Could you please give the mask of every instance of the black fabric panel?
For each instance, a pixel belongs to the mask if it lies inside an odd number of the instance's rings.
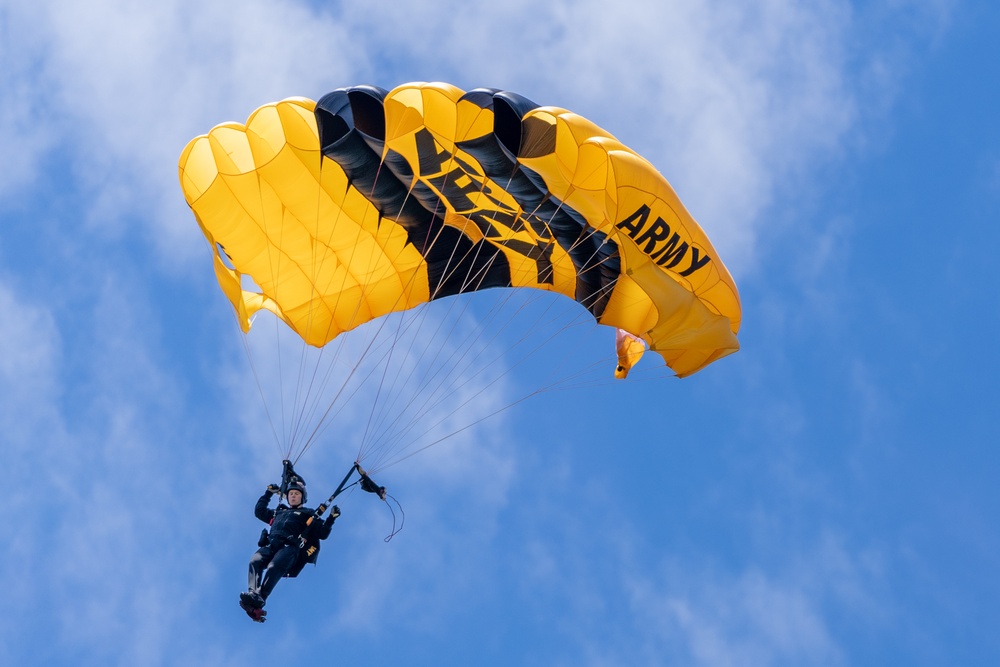
[[[355,130],[377,154],[381,154],[384,143],[385,127],[383,100],[388,94],[387,90],[373,86],[357,86],[338,89],[323,96],[317,103],[315,111],[320,137],[320,146],[324,147],[338,140],[349,131]]]

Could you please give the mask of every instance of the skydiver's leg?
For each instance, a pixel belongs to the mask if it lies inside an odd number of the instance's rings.
[[[260,593],[262,574],[274,557],[272,550],[267,546],[261,548],[254,554],[249,563],[248,582],[248,590],[252,593]]]
[[[292,567],[295,563],[299,555],[299,547],[292,545],[286,545],[276,553],[267,565],[260,587],[259,592],[262,597],[265,601],[278,582]]]

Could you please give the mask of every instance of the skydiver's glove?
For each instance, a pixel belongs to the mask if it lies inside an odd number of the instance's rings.
[[[327,528],[333,525],[335,521],[340,515],[340,511],[338,506],[334,505],[331,509],[329,514],[325,520],[324,523]]]
[[[279,486],[274,484],[270,484],[267,488],[267,493],[272,495],[276,494],[280,492],[280,488]]]

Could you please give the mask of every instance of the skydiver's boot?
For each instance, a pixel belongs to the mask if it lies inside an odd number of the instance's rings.
[[[267,611],[263,609],[265,602],[265,597],[259,593],[251,591],[240,594],[240,605],[251,619],[257,622],[263,623],[266,619]],[[267,587],[268,578],[266,573],[262,585]],[[270,587],[261,589],[267,591],[275,585],[276,581],[272,581]],[[272,576],[272,579],[279,579]]]
[[[245,609],[248,616],[255,622],[262,623],[266,621],[267,610],[262,609]]]
[[[257,592],[249,591],[251,592],[245,592],[240,594],[240,604],[242,608],[259,609],[263,608],[266,600]]]
[[[240,593],[240,606],[253,621],[264,623],[267,612],[263,608],[264,600],[259,594],[251,592]]]

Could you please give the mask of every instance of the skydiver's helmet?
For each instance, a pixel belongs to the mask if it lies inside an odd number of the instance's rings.
[[[302,504],[305,505],[307,498],[307,492],[305,482],[301,478],[295,477],[289,484],[286,491],[286,498],[288,493],[293,490],[297,490],[301,492],[302,496]]]

